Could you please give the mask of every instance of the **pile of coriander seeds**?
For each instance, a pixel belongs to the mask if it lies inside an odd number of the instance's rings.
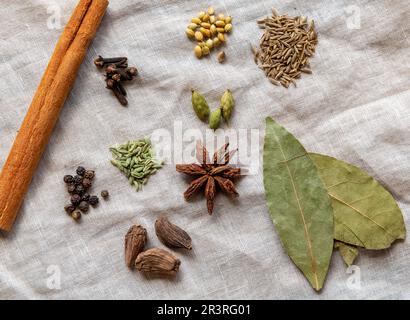
[[[194,52],[197,58],[200,58],[209,55],[212,49],[219,46],[226,41],[226,34],[232,31],[232,17],[221,14],[216,14],[213,7],[209,7],[207,12],[203,11],[199,12],[197,16],[191,19],[191,23],[187,26],[186,33],[187,37],[198,42],[194,49]],[[221,63],[225,60],[225,54],[223,51],[218,54],[217,60]]]

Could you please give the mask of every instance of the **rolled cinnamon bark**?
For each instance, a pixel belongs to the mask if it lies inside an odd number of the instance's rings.
[[[99,26],[108,4],[108,0],[80,0],[64,30],[59,40],[24,120],[0,175],[0,230],[8,231],[11,229],[33,176],[59,115],[61,109],[73,85],[80,66],[86,54],[89,45]]]

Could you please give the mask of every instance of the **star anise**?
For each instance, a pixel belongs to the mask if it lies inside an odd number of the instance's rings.
[[[179,172],[196,177],[184,193],[185,200],[188,200],[196,193],[204,187],[204,194],[207,201],[207,209],[209,214],[212,214],[214,205],[214,200],[217,190],[219,189],[226,194],[232,197],[239,196],[232,180],[241,176],[240,168],[235,168],[228,165],[230,160],[237,150],[229,151],[229,143],[227,143],[214,153],[212,161],[210,160],[209,153],[200,141],[197,141],[196,156],[199,164],[180,164],[176,165],[176,170]]]

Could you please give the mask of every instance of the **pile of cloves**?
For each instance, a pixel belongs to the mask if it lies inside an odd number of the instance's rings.
[[[133,80],[138,73],[137,68],[133,67],[128,67],[128,57],[103,58],[102,56],[98,56],[94,61],[95,65],[100,68],[103,68],[106,73],[105,76],[106,88],[113,91],[114,94],[118,100],[123,106],[127,106],[128,102],[126,98],[127,94],[122,82],[125,81],[129,81]]]
[[[67,204],[64,209],[74,220],[79,221],[83,213],[88,213],[90,205],[93,207],[97,206],[99,202],[98,196],[94,195],[90,195],[88,192],[92,185],[95,174],[94,170],[86,170],[84,167],[80,166],[76,169],[76,175],[65,175],[63,179],[67,187],[67,191],[70,195],[70,204]],[[104,199],[107,199],[109,195],[108,191],[104,190],[101,194]]]

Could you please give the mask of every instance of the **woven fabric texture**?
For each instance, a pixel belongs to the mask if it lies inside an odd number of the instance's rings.
[[[410,64],[409,60],[410,8],[407,0],[387,1],[353,1],[297,0],[280,1],[214,0],[216,11],[233,15],[234,29],[223,49],[228,57],[225,64],[217,63],[215,51],[209,59],[197,60],[193,53],[193,43],[186,38],[184,31],[191,18],[210,4],[206,1],[148,0],[140,1],[123,0],[111,2],[96,37],[91,46],[36,172],[12,232],[0,235],[0,299],[340,299],[410,299],[410,249],[407,240],[395,243],[390,249],[376,252],[362,251],[354,269],[347,269],[338,253],[334,253],[324,290],[317,294],[285,253],[268,214],[265,200],[261,166],[256,174],[244,177],[236,186],[241,196],[233,202],[223,196],[217,196],[214,216],[207,215],[203,198],[187,203],[182,195],[188,183],[171,162],[152,177],[142,191],[135,192],[110,161],[109,146],[150,135],[160,127],[174,134],[176,122],[183,130],[198,129],[205,133],[206,125],[197,120],[190,105],[191,87],[204,93],[213,107],[217,107],[220,96],[226,88],[231,88],[237,102],[230,128],[259,130],[260,166],[261,162],[265,116],[271,116],[293,133],[309,150],[334,156],[362,168],[388,188],[398,202],[408,226],[410,205]],[[55,45],[77,1],[25,0],[21,1],[3,0],[0,9],[0,160],[3,165]],[[257,45],[262,34],[255,21],[270,14],[272,5],[281,13],[306,16],[315,19],[319,40],[316,55],[311,59],[312,75],[305,75],[290,89],[272,86],[255,64],[249,44]],[[188,230],[193,240],[193,252],[174,252],[182,261],[180,272],[174,280],[147,277],[126,268],[123,255],[124,236],[131,224],[143,224],[149,233],[148,247],[163,246],[156,237],[153,225],[156,218],[165,212],[174,223]],[[64,175],[73,173],[78,165],[96,169],[95,193],[107,188],[112,196],[76,224],[62,210],[68,199],[62,179]],[[140,71],[135,81],[127,85],[130,106],[122,108],[109,91],[104,88],[103,74],[92,63],[97,54],[108,56],[125,55]],[[61,16],[61,29],[55,20],[59,12]]]

